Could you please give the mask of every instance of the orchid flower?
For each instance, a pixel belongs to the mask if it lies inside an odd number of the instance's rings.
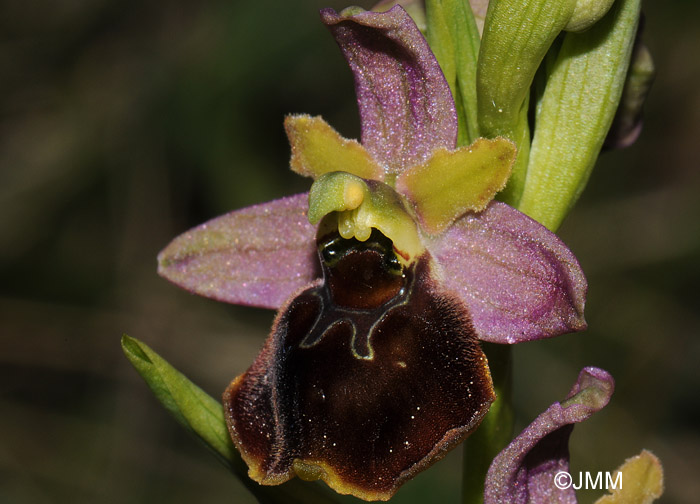
[[[564,401],[554,403],[540,415],[493,460],[486,479],[484,504],[576,504],[577,500],[569,471],[569,456],[568,443],[574,424],[584,421],[607,405],[614,391],[614,381],[611,375],[602,369],[587,367],[582,370],[571,390]],[[658,459],[646,450],[638,456],[629,460],[618,470],[622,475],[616,478],[620,483],[613,494],[602,497],[596,504],[633,504],[650,503],[661,495],[663,490],[663,472]]]
[[[574,256],[553,233],[520,212],[492,198],[506,185],[516,153],[514,144],[504,138],[480,139],[457,149],[458,121],[450,88],[419,29],[399,5],[384,13],[366,12],[354,7],[339,13],[327,8],[320,15],[339,45],[354,75],[362,128],[361,142],[345,139],[320,118],[301,115],[287,117],[285,124],[292,148],[291,169],[315,180],[309,192],[235,211],[212,220],[176,238],[159,256],[159,272],[171,281],[198,294],[228,302],[279,310],[270,336],[252,366],[232,381],[223,398],[228,429],[254,480],[267,485],[283,483],[296,475],[308,480],[321,479],[336,491],[370,500],[390,498],[402,483],[430,465],[476,429],[495,398],[487,361],[478,341],[511,344],[582,330],[586,281]]]

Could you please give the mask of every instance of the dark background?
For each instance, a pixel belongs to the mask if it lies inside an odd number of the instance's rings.
[[[31,0],[0,3],[0,484],[0,503],[253,502],[242,486],[163,411],[120,352],[119,339],[124,332],[145,341],[215,397],[253,360],[270,326],[273,312],[225,305],[186,294],[155,275],[155,256],[176,234],[228,210],[308,189],[309,182],[287,171],[289,153],[281,122],[286,113],[321,114],[347,137],[356,137],[359,129],[351,76],[332,38],[317,18],[318,7],[344,7],[338,0],[158,2],[112,0],[41,2]],[[662,502],[692,503],[700,496],[699,374],[697,287],[700,276],[700,178],[697,154],[700,110],[698,5],[696,1],[647,2],[646,38],[659,73],[646,109],[646,127],[634,147],[603,156],[581,201],[560,232],[578,257],[589,277],[588,332],[521,345],[514,350],[518,429],[566,393],[583,365],[596,365],[611,371],[618,385],[610,406],[573,432],[572,471],[609,471],[645,447],[659,455],[666,469],[667,489]],[[398,492],[399,502],[457,502],[461,458],[456,452]],[[580,500],[591,501],[596,492],[583,492]]]

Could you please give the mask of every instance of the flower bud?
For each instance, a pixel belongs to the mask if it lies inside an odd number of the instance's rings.
[[[615,0],[578,0],[575,5],[570,20],[564,29],[567,31],[578,32],[583,31],[589,28],[606,14]]]

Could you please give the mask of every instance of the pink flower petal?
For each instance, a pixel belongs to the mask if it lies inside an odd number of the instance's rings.
[[[514,209],[500,202],[493,202],[480,214],[470,213],[458,220],[444,233],[429,243],[428,248],[441,266],[444,285],[455,292],[470,310],[474,326],[480,338],[485,341],[510,344],[554,336],[584,329],[586,325],[583,314],[587,284],[583,273],[573,253],[552,233],[538,223]]]
[[[549,503],[576,504],[576,496],[573,487],[566,487],[566,476],[559,473],[569,472],[569,458],[568,441],[574,424],[584,421],[607,405],[614,390],[614,381],[611,375],[602,369],[587,367],[582,370],[566,401],[555,403],[540,415],[495,458],[489,469],[485,485],[484,504],[545,504]]]
[[[321,20],[329,27],[353,71],[362,125],[362,145],[384,166],[388,173],[399,173],[409,167],[425,161],[436,148],[454,149],[457,138],[457,116],[449,87],[429,46],[411,18],[399,5],[384,13],[352,10],[338,14],[332,9],[322,9]]]
[[[222,301],[231,303],[275,309],[279,308],[287,298],[319,276],[315,240],[316,228],[307,221],[308,194],[304,193],[241,209],[216,218],[177,237],[158,255],[159,273],[172,282],[195,293]]]

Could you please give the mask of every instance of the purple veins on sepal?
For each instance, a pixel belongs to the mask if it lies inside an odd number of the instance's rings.
[[[425,161],[435,149],[442,147],[452,149],[456,145],[458,124],[454,104],[449,87],[431,50],[413,21],[403,8],[397,6],[384,13],[344,11],[339,14],[332,9],[322,9],[320,18],[328,26],[340,47],[354,75],[357,98],[360,113],[362,145],[383,165],[388,173],[398,174],[407,168]]]

